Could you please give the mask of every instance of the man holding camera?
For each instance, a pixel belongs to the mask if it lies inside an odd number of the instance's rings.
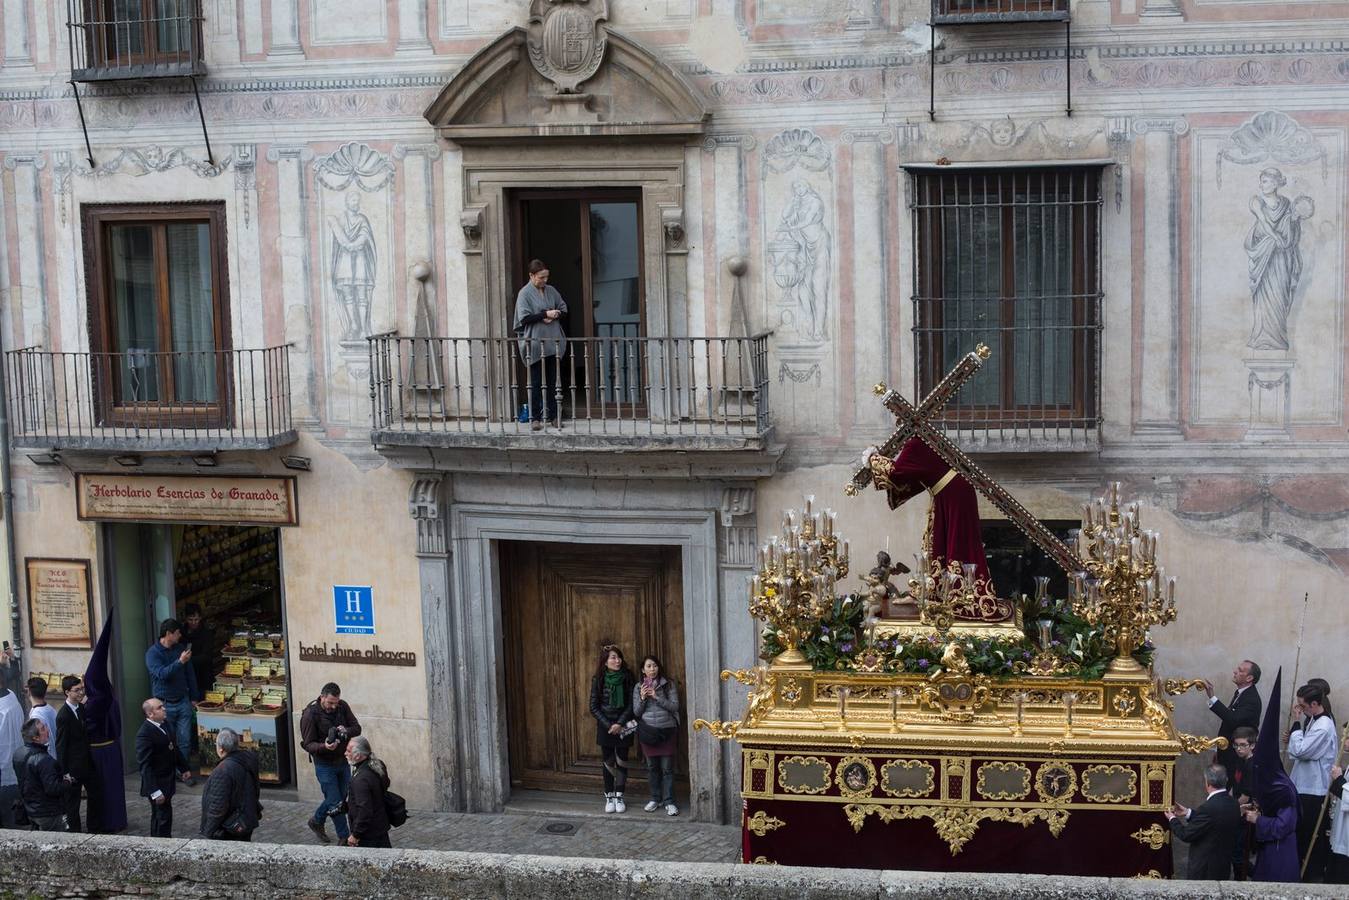
[[[192,662],[193,654],[191,645],[180,648],[183,627],[175,618],[167,618],[160,624],[158,639],[146,651],[145,664],[151,679],[151,696],[161,699],[167,712],[168,723],[176,744],[186,756],[191,745],[193,714],[192,700],[198,696],[198,689]],[[187,784],[195,783],[190,775]]]
[[[350,834],[346,816],[340,811],[349,789],[351,772],[345,756],[347,741],[361,734],[361,726],[348,704],[341,699],[339,685],[330,682],[322,687],[319,698],[309,703],[303,712],[300,725],[301,744],[313,761],[318,782],[323,793],[323,799],[307,824],[322,844],[332,842],[325,830],[325,819],[331,815],[339,843],[345,845]]]

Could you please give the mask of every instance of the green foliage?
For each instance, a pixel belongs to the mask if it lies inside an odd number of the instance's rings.
[[[1070,668],[1069,674],[1088,680],[1100,679],[1114,651],[1106,644],[1101,627],[1091,626],[1063,601],[1046,600],[1039,605],[1027,599],[1021,607],[1026,631],[1020,639],[963,638],[965,657],[972,672],[1003,680],[1024,673],[1030,660],[1039,652],[1039,619],[1052,622],[1050,650]],[[865,604],[863,597],[852,594],[838,597],[827,615],[820,620],[799,648],[815,670],[854,671],[854,658],[867,642],[864,627]],[[888,672],[930,675],[938,671],[945,642],[933,634],[927,637],[880,639],[875,643]],[[762,631],[762,659],[770,660],[785,650],[779,633],[769,625]],[[1134,657],[1145,666],[1152,664],[1153,646],[1148,640]]]

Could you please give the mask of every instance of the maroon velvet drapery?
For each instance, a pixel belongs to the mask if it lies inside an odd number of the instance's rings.
[[[989,581],[990,577],[981,535],[977,495],[974,489],[963,476],[956,474],[932,499],[932,538],[931,555],[943,568],[951,560],[975,564],[977,580]],[[919,438],[909,438],[891,465],[887,498],[893,510],[917,494],[935,487],[950,470],[949,464]]]

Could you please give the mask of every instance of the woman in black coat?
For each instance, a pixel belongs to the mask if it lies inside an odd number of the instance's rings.
[[[631,698],[637,680],[618,646],[606,645],[602,649],[591,685],[589,708],[597,723],[596,739],[602,753],[605,797],[605,813],[624,812],[626,808],[623,796],[627,778],[628,755],[632,742],[632,732],[624,733],[624,726],[635,719],[631,706]]]

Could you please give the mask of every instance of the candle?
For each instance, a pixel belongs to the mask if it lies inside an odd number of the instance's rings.
[[[847,700],[851,690],[845,686],[838,687],[838,711],[841,720],[846,720]]]
[[[1073,722],[1073,717],[1074,705],[1077,698],[1076,694],[1072,692],[1063,694],[1063,701],[1065,705],[1066,715],[1067,729],[1071,730]]]
[[[1018,730],[1020,730],[1023,724],[1024,703],[1026,698],[1025,692],[1018,692],[1015,694],[1016,708],[1016,718]]]
[[[1167,591],[1166,589],[1168,605],[1174,607],[1175,603],[1175,591],[1177,578],[1173,576],[1167,579]]]
[[[811,517],[813,505],[816,497],[813,495],[806,495],[805,499],[804,514],[807,517]]]
[[[1082,506],[1082,521],[1084,529],[1090,529],[1093,525],[1093,515],[1091,503],[1084,503]]]
[[[892,723],[897,722],[898,714],[899,702],[903,694],[903,688],[893,688],[890,692],[890,712]]]
[[[1050,580],[1048,576],[1035,576],[1036,588],[1036,602],[1045,600],[1047,593],[1047,588]]]
[[[1110,504],[1113,509],[1117,509],[1121,482],[1117,481],[1110,482]]]
[[[841,560],[846,561],[850,558],[849,547],[849,542],[845,539],[842,544],[842,553]]]

